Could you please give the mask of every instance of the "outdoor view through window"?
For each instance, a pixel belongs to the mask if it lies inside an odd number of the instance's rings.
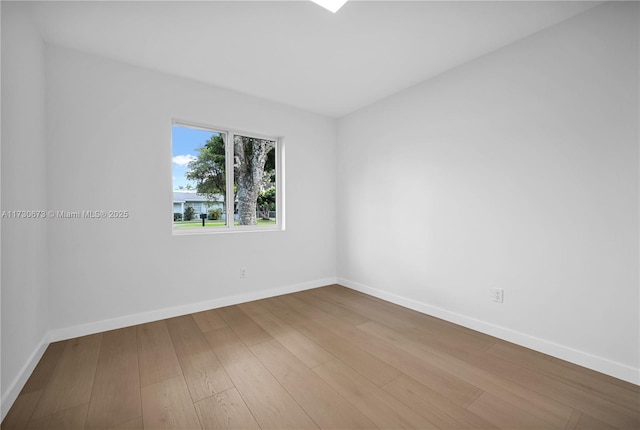
[[[280,227],[278,216],[278,192],[279,146],[276,138],[268,138],[174,123],[172,127],[173,205],[173,232],[192,232],[215,229],[219,231],[273,228]]]

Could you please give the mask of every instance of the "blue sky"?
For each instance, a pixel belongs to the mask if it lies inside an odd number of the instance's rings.
[[[197,155],[196,149],[203,146],[213,135],[217,135],[220,133],[176,125],[172,125],[172,159],[173,189],[175,190],[182,185],[186,185],[190,182],[186,180],[185,175],[188,169],[187,165],[189,161],[195,159]],[[196,184],[192,183],[193,187]]]

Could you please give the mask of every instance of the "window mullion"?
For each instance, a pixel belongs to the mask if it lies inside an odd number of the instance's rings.
[[[226,206],[226,224],[227,228],[234,228],[234,212],[235,208],[234,195],[234,147],[233,143],[234,137],[233,133],[227,133],[227,141],[225,145],[225,158],[226,180],[226,192],[225,199],[227,203]]]
[[[283,138],[278,138],[277,141],[276,164],[276,217],[278,228],[285,229],[285,183],[284,148]]]

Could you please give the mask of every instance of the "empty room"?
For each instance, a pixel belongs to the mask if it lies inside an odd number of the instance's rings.
[[[640,416],[640,5],[638,1],[7,1],[1,0],[1,333],[0,376],[2,429],[639,429]]]

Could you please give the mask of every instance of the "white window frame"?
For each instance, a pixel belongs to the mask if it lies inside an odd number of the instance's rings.
[[[284,137],[276,137],[259,133],[246,132],[226,127],[217,127],[195,123],[190,121],[172,120],[171,125],[198,129],[224,135],[225,147],[225,168],[226,178],[225,211],[226,225],[221,227],[206,227],[181,229],[171,228],[173,235],[221,234],[239,232],[254,232],[285,231],[284,198],[285,194],[284,167]],[[259,139],[276,141],[276,223],[270,226],[248,225],[234,225],[235,218],[234,174],[234,150],[233,141],[235,135]]]

